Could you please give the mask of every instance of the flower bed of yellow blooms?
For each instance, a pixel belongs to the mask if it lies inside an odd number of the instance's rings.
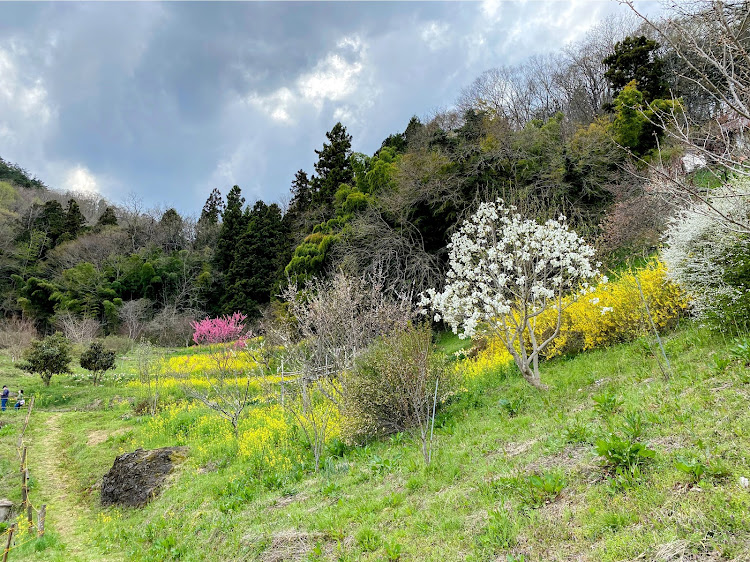
[[[683,290],[668,279],[665,266],[657,260],[653,260],[644,267],[634,272],[627,272],[606,283],[601,283],[586,295],[565,299],[560,334],[544,352],[546,358],[573,353],[632,340],[646,333],[651,328],[645,304],[657,329],[666,330],[673,328],[688,306],[688,300]],[[467,378],[473,378],[495,369],[504,367],[514,361],[505,347],[498,339],[490,338],[485,349],[479,352],[475,358],[463,363],[463,372]],[[557,321],[557,311],[549,309],[536,318],[535,329],[541,340],[553,332]],[[643,294],[643,299],[638,287],[639,283]]]

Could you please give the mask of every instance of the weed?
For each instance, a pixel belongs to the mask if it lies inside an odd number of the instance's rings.
[[[385,457],[381,457],[378,455],[373,455],[369,462],[369,468],[373,474],[381,474],[386,472],[390,472],[395,469],[396,465],[396,460],[389,458]]]
[[[745,337],[737,342],[730,350],[731,354],[735,357],[743,361],[746,366],[750,366],[750,337]]]
[[[730,473],[724,464],[720,459],[715,459],[710,462],[704,462],[697,458],[678,458],[675,465],[677,469],[688,476],[691,484],[697,484],[705,477],[716,479],[721,479],[727,477]]]
[[[500,550],[509,548],[515,545],[518,531],[518,524],[513,521],[503,506],[497,509],[490,510],[487,525],[482,533],[477,536],[476,543],[477,548],[480,552],[488,554],[495,554]]]
[[[566,485],[566,481],[562,474],[554,472],[549,473],[535,474],[524,476],[519,479],[519,485],[523,503],[528,506],[533,507],[539,507],[553,501],[557,498]]]
[[[594,402],[594,410],[602,417],[606,417],[618,411],[622,404],[622,400],[615,395],[608,391],[606,391],[591,397]]]
[[[355,539],[362,549],[367,552],[373,552],[379,548],[382,542],[381,538],[375,531],[368,527],[362,527],[356,534]]]
[[[636,411],[631,411],[622,415],[623,421],[622,431],[626,437],[632,441],[638,441],[642,436],[646,423],[642,415]]]
[[[563,437],[567,443],[572,443],[576,444],[581,443],[590,443],[592,438],[591,433],[591,429],[587,422],[579,418],[575,418],[571,423],[567,425],[563,431]]]
[[[401,559],[403,552],[403,546],[394,539],[390,541],[386,542],[384,546],[386,555],[389,562],[395,562]]]
[[[520,412],[524,403],[524,399],[521,397],[516,399],[509,399],[503,398],[498,401],[498,405],[509,417],[513,417],[517,416]]]
[[[732,359],[728,357],[716,355],[713,355],[712,358],[714,365],[713,365],[715,373],[723,373],[729,365],[731,363]]]
[[[628,439],[623,439],[615,435],[611,435],[607,438],[597,440],[596,445],[596,451],[604,460],[607,465],[615,470],[620,469],[630,470],[635,467],[638,467],[655,456],[655,451],[649,448],[642,443],[632,441]]]

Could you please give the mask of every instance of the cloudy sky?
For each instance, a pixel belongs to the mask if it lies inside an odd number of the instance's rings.
[[[423,116],[436,109],[451,107],[461,89],[488,67],[517,63],[533,54],[558,50],[609,14],[626,10],[614,0],[528,1],[515,2],[305,3],[16,3],[0,2],[0,156],[29,170],[53,188],[97,191],[118,202],[134,193],[148,205],[176,206],[182,212],[198,212],[213,186],[225,193],[232,184],[240,185],[247,200],[282,201],[297,168],[313,172],[314,150],[323,144],[325,132],[340,120],[353,136],[354,150],[372,154],[388,134],[403,131],[411,115]]]

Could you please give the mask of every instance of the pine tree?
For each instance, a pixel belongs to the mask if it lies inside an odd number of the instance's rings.
[[[221,216],[225,209],[225,206],[220,192],[218,189],[214,188],[211,192],[203,208],[199,219],[199,223],[201,222],[214,225],[218,223]]]
[[[313,194],[312,203],[322,208],[326,217],[330,218],[333,214],[333,204],[336,192],[342,183],[351,184],[354,178],[353,171],[350,161],[350,157],[352,153],[351,144],[352,137],[347,134],[345,127],[339,121],[326,136],[329,142],[324,144],[322,149],[315,151],[319,158],[315,166],[317,176],[311,180]]]
[[[66,211],[64,229],[65,232],[70,239],[76,238],[84,228],[86,222],[85,218],[81,212],[78,203],[73,199],[69,199]]]

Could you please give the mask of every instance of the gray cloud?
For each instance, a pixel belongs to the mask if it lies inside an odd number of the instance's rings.
[[[327,130],[340,119],[354,136],[355,149],[371,153],[388,134],[403,130],[411,115],[451,105],[462,88],[488,67],[519,62],[532,54],[556,50],[579,37],[605,15],[622,9],[616,2],[580,1],[564,2],[374,3],[163,3],[112,3],[0,4],[0,155],[33,171],[53,187],[87,187],[119,200],[134,191],[149,204],[173,205],[183,211],[197,212],[213,186],[225,191],[234,183],[240,184],[247,199],[262,198],[271,201],[285,197],[296,169],[310,169]]]

